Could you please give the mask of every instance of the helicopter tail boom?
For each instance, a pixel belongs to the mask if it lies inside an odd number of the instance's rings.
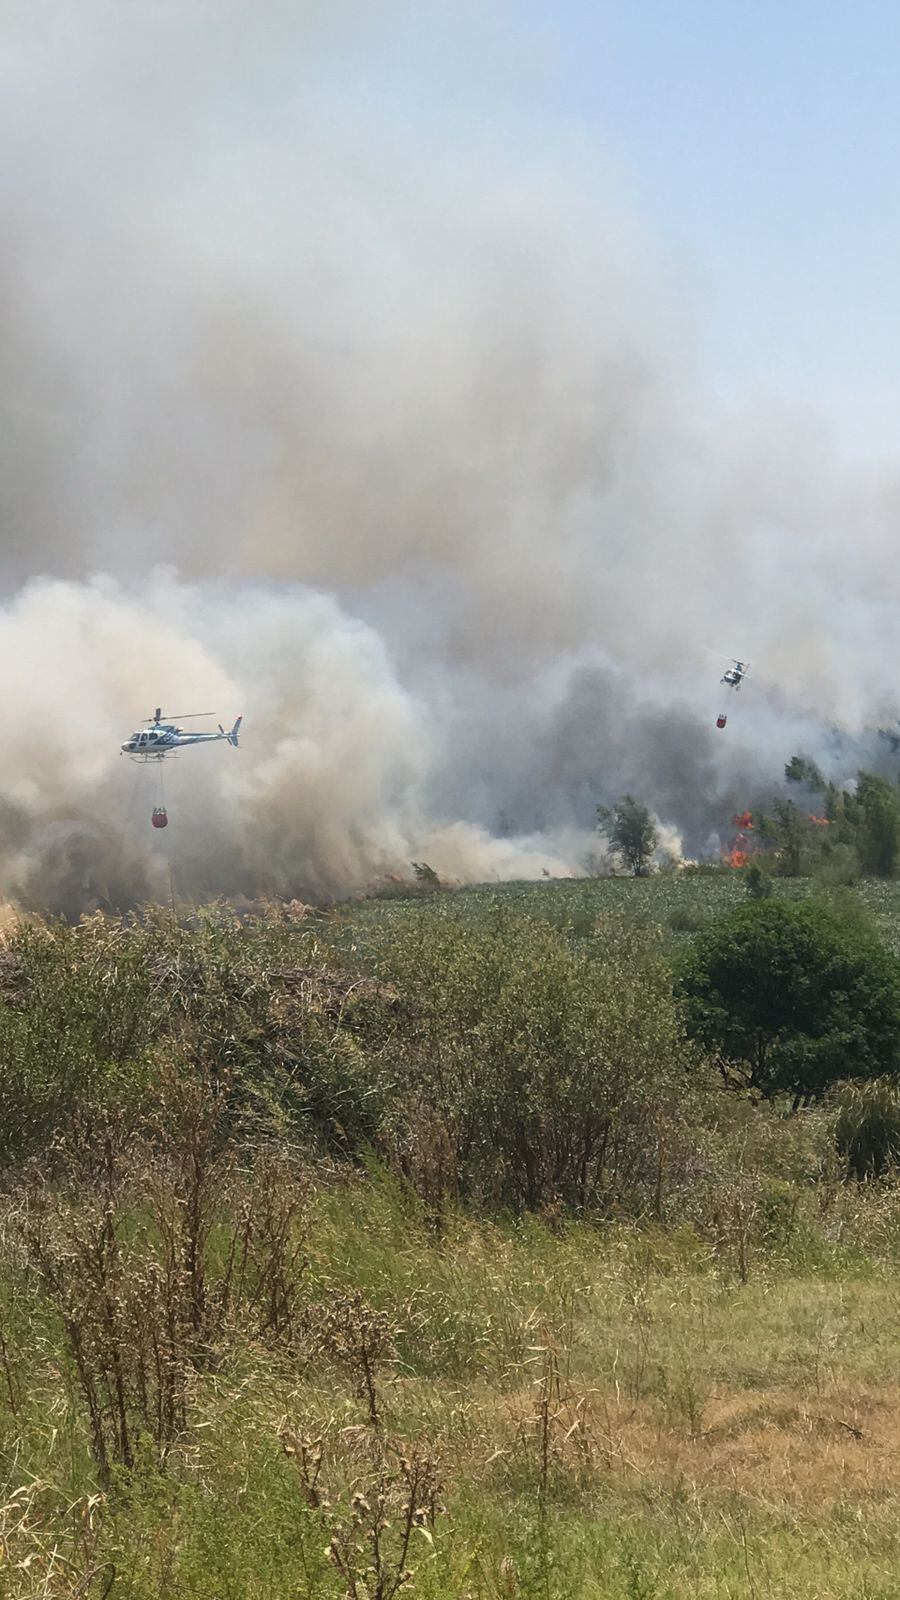
[[[238,736],[242,720],[242,716],[238,716],[231,730],[225,730],[223,726],[219,723],[219,732],[227,741],[231,745],[236,748],[240,745]]]

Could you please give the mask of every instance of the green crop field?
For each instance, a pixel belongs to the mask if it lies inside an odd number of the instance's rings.
[[[661,929],[668,942],[674,945],[746,899],[743,872],[716,866],[657,873],[642,879],[615,877],[488,885],[441,893],[399,894],[356,902],[339,913],[358,952],[378,946],[403,921],[411,906],[426,906],[436,919],[456,918],[479,922],[495,913],[497,907],[548,922],[578,938],[589,937],[597,919],[614,912]],[[803,899],[812,894],[829,897],[837,906],[858,904],[872,918],[885,940],[900,950],[900,880],[864,880],[850,887],[827,891],[808,878],[775,880],[774,894],[785,899]]]

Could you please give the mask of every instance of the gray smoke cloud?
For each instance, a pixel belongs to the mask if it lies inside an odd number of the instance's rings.
[[[0,666],[4,688],[4,760],[0,774],[0,895],[65,911],[168,894],[170,864],[181,893],[322,894],[352,890],[421,859],[462,880],[579,872],[590,850],[596,802],[635,792],[691,852],[703,848],[797,747],[838,767],[867,723],[897,720],[899,567],[890,557],[900,482],[896,467],[847,463],[818,421],[756,400],[728,413],[705,390],[689,294],[577,142],[531,139],[409,106],[393,113],[376,89],[380,61],[412,21],[404,6],[194,0],[52,0],[6,7],[0,29],[0,194],[6,247],[0,269]],[[118,756],[120,742],[155,706],[247,716],[242,747],[190,751],[164,772],[171,828],[151,833],[156,776]],[[706,647],[750,656],[757,670],[717,734],[721,668]],[[461,72],[479,47],[479,12],[462,7],[453,25]]]

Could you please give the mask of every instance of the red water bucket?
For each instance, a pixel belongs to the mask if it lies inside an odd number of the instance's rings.
[[[716,725],[718,729],[724,729],[727,722],[727,717],[725,713],[720,713],[717,718]]]
[[[168,823],[168,819],[167,812],[165,807],[155,807],[153,811],[151,820],[153,827],[158,829],[165,828]]]

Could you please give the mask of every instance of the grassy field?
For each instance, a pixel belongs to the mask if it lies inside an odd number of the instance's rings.
[[[641,879],[619,877],[488,885],[441,894],[400,896],[358,902],[337,914],[346,924],[345,937],[339,936],[342,948],[354,947],[362,957],[381,946],[408,913],[410,905],[427,903],[435,919],[456,918],[479,922],[495,913],[497,908],[546,921],[580,939],[589,938],[598,919],[618,912],[637,922],[660,927],[672,947],[746,899],[743,872],[724,868],[663,872]],[[810,878],[773,880],[774,895],[787,899],[803,899],[812,894],[827,897],[840,906],[860,907],[874,922],[885,941],[900,952],[900,880],[865,879],[850,888],[827,889]]]
[[[357,1345],[335,1346],[326,1359],[237,1340],[222,1370],[194,1375],[191,1425],[161,1464],[151,1447],[99,1490],[77,1416],[73,1376],[51,1318],[30,1331],[28,1367],[9,1363],[2,1409],[5,1474],[3,1594],[88,1594],[188,1597],[390,1595],[397,1568],[406,1492],[401,1459],[429,1478],[403,1569],[412,1572],[403,1592],[436,1597],[580,1597],[892,1596],[897,1594],[900,1394],[896,1370],[897,1285],[892,1263],[837,1242],[809,1263],[758,1262],[743,1285],[727,1259],[690,1236],[674,1238],[634,1230],[459,1224],[438,1246],[388,1181],[372,1180],[311,1195],[304,1217],[306,1291],[315,1305],[363,1291],[367,1315],[384,1318],[372,1364],[378,1421],[373,1423]],[[352,1589],[323,1552],[350,1529],[356,1587]],[[371,1516],[382,1493],[390,1520],[371,1574]],[[322,1456],[319,1505],[311,1502],[301,1463]],[[888,1236],[900,1222],[893,1197],[882,1199]]]
[[[830,1157],[828,1109],[797,1118],[731,1101],[712,1085],[662,1124],[658,1142],[680,1140],[669,1202],[636,1202],[623,1179],[597,1214],[578,1218],[551,1204],[517,1215],[432,1193],[444,1151],[429,1123],[424,1164],[404,1164],[396,1105],[385,1098],[385,1144],[343,1149],[321,1107],[429,1070],[448,1030],[465,1074],[524,1049],[503,1009],[496,1037],[473,1002],[466,960],[484,946],[442,942],[445,929],[494,930],[516,959],[488,980],[519,983],[522,1008],[549,963],[555,973],[529,1023],[528,1047],[565,1065],[570,1039],[538,1009],[558,995],[582,1007],[611,972],[610,1009],[584,1013],[584,1028],[635,1027],[639,1015],[613,1005],[628,976],[597,929],[609,921],[617,948],[629,928],[662,927],[667,952],[744,896],[740,873],[495,888],[356,904],[293,924],[118,927],[104,922],[8,945],[0,965],[6,1172],[0,1223],[0,1596],[207,1600],[393,1600],[687,1600],[688,1596],[846,1600],[900,1595],[900,1389],[895,1352],[900,1300],[900,1188],[846,1183]],[[850,893],[895,944],[899,886],[866,884]],[[39,1156],[12,1141],[10,1123],[28,1116],[44,1140]],[[461,967],[431,1003],[429,956]],[[639,972],[636,993],[653,1003],[653,965]],[[811,885],[784,883],[777,893],[808,894]],[[301,1134],[318,1119],[331,1140]]]

